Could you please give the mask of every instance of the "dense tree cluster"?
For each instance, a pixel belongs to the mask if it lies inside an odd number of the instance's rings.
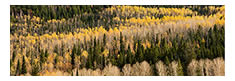
[[[35,76],[42,75],[70,75],[74,76],[87,75],[100,75],[105,76],[116,75],[135,76],[140,75],[145,76],[155,75],[164,76],[170,75],[172,76],[176,75],[180,76],[187,75],[224,75],[225,43],[224,6],[159,6],[155,5],[147,6],[95,6],[91,5],[75,6],[60,5],[50,6],[45,5],[41,6],[22,5],[12,5],[11,7],[10,44],[11,42],[10,55],[11,75],[17,76],[22,75],[31,75]]]

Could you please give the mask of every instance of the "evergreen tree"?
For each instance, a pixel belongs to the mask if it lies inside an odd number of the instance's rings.
[[[106,34],[104,34],[103,37],[103,46],[106,46]]]
[[[13,51],[12,61],[14,62],[15,60],[16,54],[14,50]]]
[[[166,65],[169,65],[170,63],[168,56],[166,56],[164,61]]]
[[[80,43],[78,43],[77,48],[75,48],[76,51],[75,52],[77,56],[81,55],[81,50]]]
[[[49,54],[46,48],[44,55],[45,53],[45,61],[47,61],[47,59],[49,55]]]
[[[86,64],[86,68],[89,69],[89,68],[93,68],[92,57],[90,53],[88,56],[88,58]]]
[[[125,49],[124,51],[125,46],[124,46],[122,33],[120,31],[120,53],[125,54]]]
[[[122,54],[119,54],[118,63],[119,68],[122,68],[124,66],[125,62],[125,58],[124,54],[120,53]]]
[[[27,69],[26,65],[25,56],[23,56],[22,67],[21,74],[26,74],[27,73]]]
[[[138,62],[142,62],[144,59],[143,48],[144,50],[143,44],[142,46],[140,40],[138,40],[138,44],[136,56]]]
[[[20,75],[21,71],[20,60],[18,59],[16,70],[15,76]]]
[[[159,47],[157,45],[154,49],[154,53],[153,51],[154,54],[153,59],[153,63],[156,63],[158,61],[160,52],[159,51]]]
[[[183,69],[180,59],[178,59],[178,63],[177,72],[177,76],[183,76],[184,75],[183,70]]]
[[[131,51],[130,45],[128,45],[127,55],[126,60],[126,62],[129,64],[133,64],[133,58],[134,60],[133,55]]]
[[[38,64],[34,62],[32,65],[32,69],[33,67],[32,71],[31,75],[32,73],[32,76],[38,76],[38,74],[40,70],[39,69],[39,65]]]
[[[75,67],[75,55],[76,49],[75,44],[72,50],[71,59],[72,69],[76,68]]]
[[[79,72],[77,71],[80,69],[77,69],[76,74],[76,76],[79,76]]]

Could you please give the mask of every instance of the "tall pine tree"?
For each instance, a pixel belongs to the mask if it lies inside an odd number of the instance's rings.
[[[26,74],[27,73],[27,69],[26,65],[25,56],[23,56],[22,67],[21,74]]]

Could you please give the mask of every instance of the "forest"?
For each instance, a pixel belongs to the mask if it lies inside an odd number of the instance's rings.
[[[10,75],[13,76],[225,76],[225,6],[221,5],[10,5]]]

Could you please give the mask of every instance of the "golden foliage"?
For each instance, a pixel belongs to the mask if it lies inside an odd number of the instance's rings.
[[[84,50],[81,55],[85,57],[86,59],[88,56],[88,52]]]

